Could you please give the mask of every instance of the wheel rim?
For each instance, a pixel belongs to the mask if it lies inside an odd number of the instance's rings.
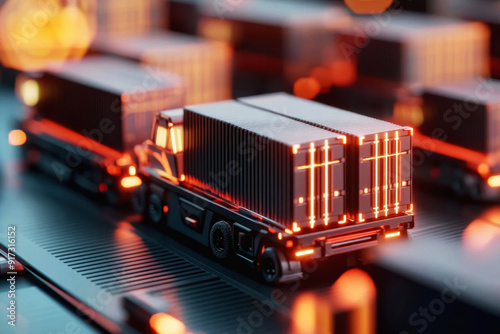
[[[217,229],[219,230],[215,230],[213,236],[213,244],[216,249],[219,253],[222,253],[225,249],[224,236],[221,230]]]
[[[272,279],[276,274],[276,267],[274,261],[271,259],[267,258],[263,261],[262,266],[262,271],[265,277],[269,279]]]

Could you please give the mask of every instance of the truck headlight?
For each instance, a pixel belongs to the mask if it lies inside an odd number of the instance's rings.
[[[38,82],[34,79],[28,78],[22,75],[17,78],[16,87],[17,94],[20,100],[27,106],[35,106],[39,102],[40,94],[40,90]]]

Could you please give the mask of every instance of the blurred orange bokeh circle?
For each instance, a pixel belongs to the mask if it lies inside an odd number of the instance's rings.
[[[96,0],[75,0],[71,1],[59,0],[8,0],[0,10],[0,56],[0,60],[4,66],[26,71],[34,71],[41,70],[51,64],[58,63],[71,59],[79,59],[85,54],[95,34],[96,25],[95,10]]]

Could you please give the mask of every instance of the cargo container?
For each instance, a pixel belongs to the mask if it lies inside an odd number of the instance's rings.
[[[28,162],[55,173],[61,181],[75,182],[91,192],[104,193],[112,201],[119,199],[122,188],[127,188],[128,194],[140,180],[135,176],[135,167],[130,153],[134,145],[149,137],[154,116],[158,111],[184,105],[184,85],[178,76],[163,73],[154,77],[147,71],[132,62],[106,57],[90,57],[76,63],[72,63],[37,74],[21,74],[17,81],[17,93],[30,112],[22,124],[23,130],[27,133],[28,141],[24,146],[27,153]],[[124,182],[121,177],[134,176]]]
[[[343,62],[355,70],[357,79],[376,79],[380,83],[410,86],[435,85],[448,82],[455,82],[489,74],[489,41],[490,31],[484,24],[412,13],[398,13],[388,17],[380,16],[375,19],[357,18],[353,20],[353,24],[339,34],[336,43]]]
[[[500,79],[500,3],[493,1],[480,1],[459,0],[455,1],[442,1],[440,6],[435,11],[441,15],[453,16],[472,21],[482,22],[488,25],[491,31],[490,45],[491,45],[490,53],[491,71],[492,77],[496,79]]]
[[[231,98],[231,68],[232,50],[226,43],[208,40],[197,37],[176,33],[170,33],[158,31],[152,31],[146,35],[121,37],[98,37],[93,46],[94,51],[135,61],[143,65],[151,72],[163,71],[179,75],[184,79],[186,86],[186,105],[212,102]]]
[[[405,216],[413,210],[411,188],[412,184],[411,175],[411,165],[412,129],[324,105],[314,102],[310,102],[282,93],[239,99],[243,103],[266,110],[325,129],[342,133],[346,136],[347,146],[346,158],[348,162],[346,178],[349,185],[347,189],[347,218],[360,223],[392,216]]]
[[[267,283],[285,282],[302,277],[300,261],[362,251],[388,239],[405,237],[414,224],[411,200],[411,130],[284,94],[265,96],[193,106],[161,112],[156,118],[151,138],[135,148],[142,183],[132,201],[134,208],[159,227],[175,230],[208,247],[217,258],[225,259],[235,254],[257,269]]]
[[[348,24],[351,20],[346,10],[338,6],[314,2],[305,3],[294,1],[252,1],[237,5],[214,6],[210,1],[200,5],[199,34],[204,37],[226,42],[232,45],[235,53],[234,62],[234,79],[234,89],[237,96],[280,90],[291,90],[296,79],[300,78],[299,74],[303,71],[304,66],[316,63],[328,55],[333,48],[333,42],[328,44],[328,39],[333,39],[330,35],[325,39],[319,40],[319,36],[311,36],[310,29],[330,29]],[[307,59],[298,59],[302,55]]]
[[[152,29],[160,27],[166,27],[168,18],[167,5],[166,1],[160,0],[97,0],[97,25],[98,35],[117,36],[126,36],[146,34]]]
[[[478,78],[462,82],[426,88],[415,92],[411,95],[402,97],[395,107],[394,118],[399,122],[414,126],[416,130],[415,141],[415,158],[419,166],[415,171],[415,176],[422,180],[443,185],[451,188],[460,195],[468,195],[480,200],[494,200],[500,198],[498,190],[500,186],[500,147],[498,125],[500,114],[500,83],[489,79]]]

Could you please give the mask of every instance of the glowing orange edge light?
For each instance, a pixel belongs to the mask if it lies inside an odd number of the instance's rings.
[[[186,327],[181,321],[174,317],[166,313],[158,313],[151,316],[149,323],[152,329],[158,334],[165,334],[169,333],[176,334],[182,334],[186,333]]]
[[[296,256],[299,257],[313,254],[314,253],[314,249],[304,249],[306,250],[302,250],[295,253]]]
[[[396,231],[398,232],[389,233],[385,235],[385,238],[388,238],[399,237],[401,233],[400,231]]]
[[[141,179],[137,176],[127,176],[129,177],[124,177],[121,181],[121,186],[124,188],[131,188],[136,187],[141,185],[142,183]]]

